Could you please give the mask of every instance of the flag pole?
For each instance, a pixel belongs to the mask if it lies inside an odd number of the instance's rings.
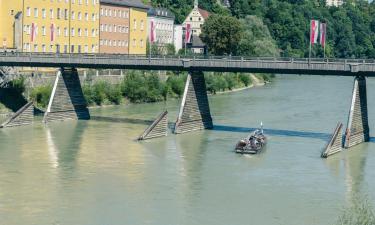
[[[309,37],[310,35],[309,42],[309,53],[308,64],[310,67],[311,54],[312,46],[311,41],[312,43],[312,35],[311,37],[312,33],[312,19],[310,22],[310,33]]]

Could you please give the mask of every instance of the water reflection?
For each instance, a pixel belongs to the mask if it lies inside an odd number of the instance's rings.
[[[80,149],[81,149],[82,139],[84,135],[84,132],[87,126],[87,123],[80,121],[69,121],[64,123],[56,124],[50,124],[45,127],[49,159],[52,167],[55,168],[60,168],[60,171],[64,171],[68,173],[75,171],[76,164]]]

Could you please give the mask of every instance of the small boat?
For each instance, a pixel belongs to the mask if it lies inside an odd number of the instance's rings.
[[[238,142],[235,148],[236,153],[247,154],[256,154],[260,152],[263,149],[267,142],[267,138],[264,134],[262,125],[261,124],[261,129],[258,129],[251,133],[250,135],[243,139]]]

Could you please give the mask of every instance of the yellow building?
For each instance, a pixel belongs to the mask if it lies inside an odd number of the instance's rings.
[[[148,8],[146,6],[142,7],[138,7],[136,8],[134,7],[130,8],[130,15],[129,22],[130,26],[129,37],[129,54],[140,54],[145,55],[146,53],[147,35],[147,12]]]
[[[24,0],[23,13],[23,52],[49,52],[72,53],[98,53],[99,37],[98,31],[99,27],[99,0]]]
[[[3,49],[15,49],[16,47],[15,38],[16,16],[20,16],[19,15],[18,13],[22,11],[22,1],[18,0],[13,1],[7,0],[0,0],[0,48]]]
[[[99,0],[5,0],[0,0],[0,37],[6,44],[7,48],[13,48],[17,47],[24,52],[49,52],[72,53],[97,53],[99,49]]]

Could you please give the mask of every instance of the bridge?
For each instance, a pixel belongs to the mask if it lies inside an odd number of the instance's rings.
[[[272,58],[268,57],[262,58],[231,57],[207,56],[208,57],[200,56],[187,57],[181,56],[160,56],[128,55],[88,54],[60,54],[20,53],[0,53],[0,66],[27,67],[45,67],[68,68],[118,69],[155,70],[184,71],[195,71],[234,72],[265,73],[290,74],[323,75],[356,76],[360,75],[367,76],[375,76],[375,60],[349,59],[318,59],[296,58]]]
[[[48,107],[43,119],[45,123],[58,120],[79,119],[91,119],[82,91],[78,75],[77,68],[110,69],[162,70],[179,71],[189,71],[178,117],[175,124],[174,132],[178,134],[197,130],[213,128],[213,124],[208,100],[203,72],[211,71],[216,72],[238,72],[261,73],[343,76],[354,76],[354,83],[353,92],[347,125],[345,132],[344,147],[349,148],[360,143],[369,141],[369,133],[367,104],[366,77],[375,77],[375,60],[355,59],[317,59],[295,58],[255,58],[220,56],[212,56],[202,57],[125,55],[84,54],[61,54],[19,53],[0,53],[0,67],[51,67],[60,68],[56,77]],[[23,113],[31,113],[30,104],[20,109],[10,120],[0,126],[4,127],[21,124],[28,124],[22,118],[31,118]],[[325,154],[327,156],[341,150],[340,140],[331,140]],[[157,127],[159,134],[166,134],[163,130],[167,128],[155,123],[147,131],[152,134],[152,127]],[[333,138],[341,137],[341,129],[336,128]],[[0,79],[6,77],[4,70],[0,70]],[[166,124],[165,119],[158,118]]]

